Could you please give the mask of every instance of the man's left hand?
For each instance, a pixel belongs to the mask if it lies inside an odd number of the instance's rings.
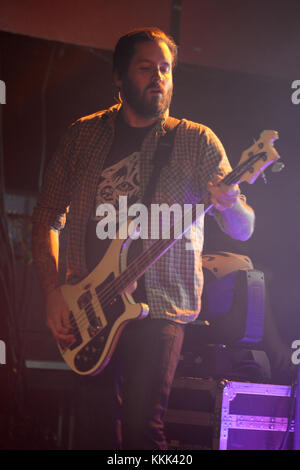
[[[234,206],[234,204],[238,201],[240,194],[240,189],[238,185],[232,185],[228,186],[220,182],[222,178],[218,176],[215,176],[212,181],[208,182],[207,189],[210,194],[210,202],[215,205],[216,210],[223,211]]]

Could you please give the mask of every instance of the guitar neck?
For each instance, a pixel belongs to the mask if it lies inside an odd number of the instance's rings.
[[[203,198],[196,204],[194,204],[184,219],[192,222],[186,224],[183,230],[181,230],[182,224],[182,218],[170,226],[170,236],[166,239],[159,239],[152,243],[150,247],[142,253],[128,265],[125,271],[120,274],[116,280],[120,285],[122,291],[137,280],[156,262],[181,238],[199,218],[204,216],[213,206],[213,204],[204,204]],[[202,210],[198,210],[200,206]]]
[[[260,160],[267,161],[267,153],[265,152],[260,152],[250,156],[248,160],[240,164],[223,178],[221,182],[227,185],[230,185],[239,184],[241,181],[242,176],[247,172],[251,172],[250,173],[254,172],[253,166],[256,162]]]
[[[207,192],[201,200],[192,206],[186,219],[191,223],[185,224],[183,231],[177,229],[182,227],[182,219],[174,223],[170,228],[170,236],[166,239],[159,239],[152,243],[150,247],[129,264],[125,270],[113,281],[113,288],[116,294],[120,293],[124,291],[137,280],[175,244],[189,229],[199,218],[204,216],[214,205],[205,203]],[[228,185],[232,185],[240,183],[243,175],[247,172],[254,173],[253,165],[259,160],[263,160],[262,170],[270,164],[267,160],[267,152],[249,153],[249,158],[240,164],[223,178],[220,182]],[[198,210],[201,206],[201,211]]]

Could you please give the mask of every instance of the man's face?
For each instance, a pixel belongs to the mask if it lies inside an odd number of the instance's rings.
[[[173,89],[172,66],[172,55],[166,43],[162,41],[148,41],[138,45],[130,63],[126,77],[120,81],[122,97],[135,113],[146,118],[155,118],[163,115],[169,107],[171,102]]]

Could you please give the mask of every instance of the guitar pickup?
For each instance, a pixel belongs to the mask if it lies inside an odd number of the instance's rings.
[[[83,310],[87,308],[91,302],[92,298],[91,292],[90,291],[86,291],[78,298],[77,303],[79,307],[79,308]]]
[[[91,320],[89,327],[88,328],[88,332],[91,338],[93,337],[103,329],[103,324],[100,319],[101,318],[95,317]]]

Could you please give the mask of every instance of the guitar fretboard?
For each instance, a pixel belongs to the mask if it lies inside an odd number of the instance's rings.
[[[175,222],[170,228],[170,237],[167,239],[158,239],[146,250],[130,263],[122,273],[113,280],[110,286],[110,294],[111,300],[123,292],[144,274],[146,270],[168,251],[190,228],[196,221],[199,217],[203,217],[213,206],[213,204],[204,204],[206,193],[199,202],[193,205],[187,218],[191,223],[182,230],[179,237],[174,235],[178,233],[178,226]],[[238,166],[223,178],[220,182],[229,185],[237,184],[240,180],[242,175],[247,171],[252,172],[253,165],[260,159],[267,160],[267,152],[260,152],[253,154],[249,154],[249,158]],[[199,216],[199,204],[203,204],[204,209]],[[101,293],[99,292],[99,298],[101,298]],[[107,290],[106,292],[106,300],[107,298]]]

